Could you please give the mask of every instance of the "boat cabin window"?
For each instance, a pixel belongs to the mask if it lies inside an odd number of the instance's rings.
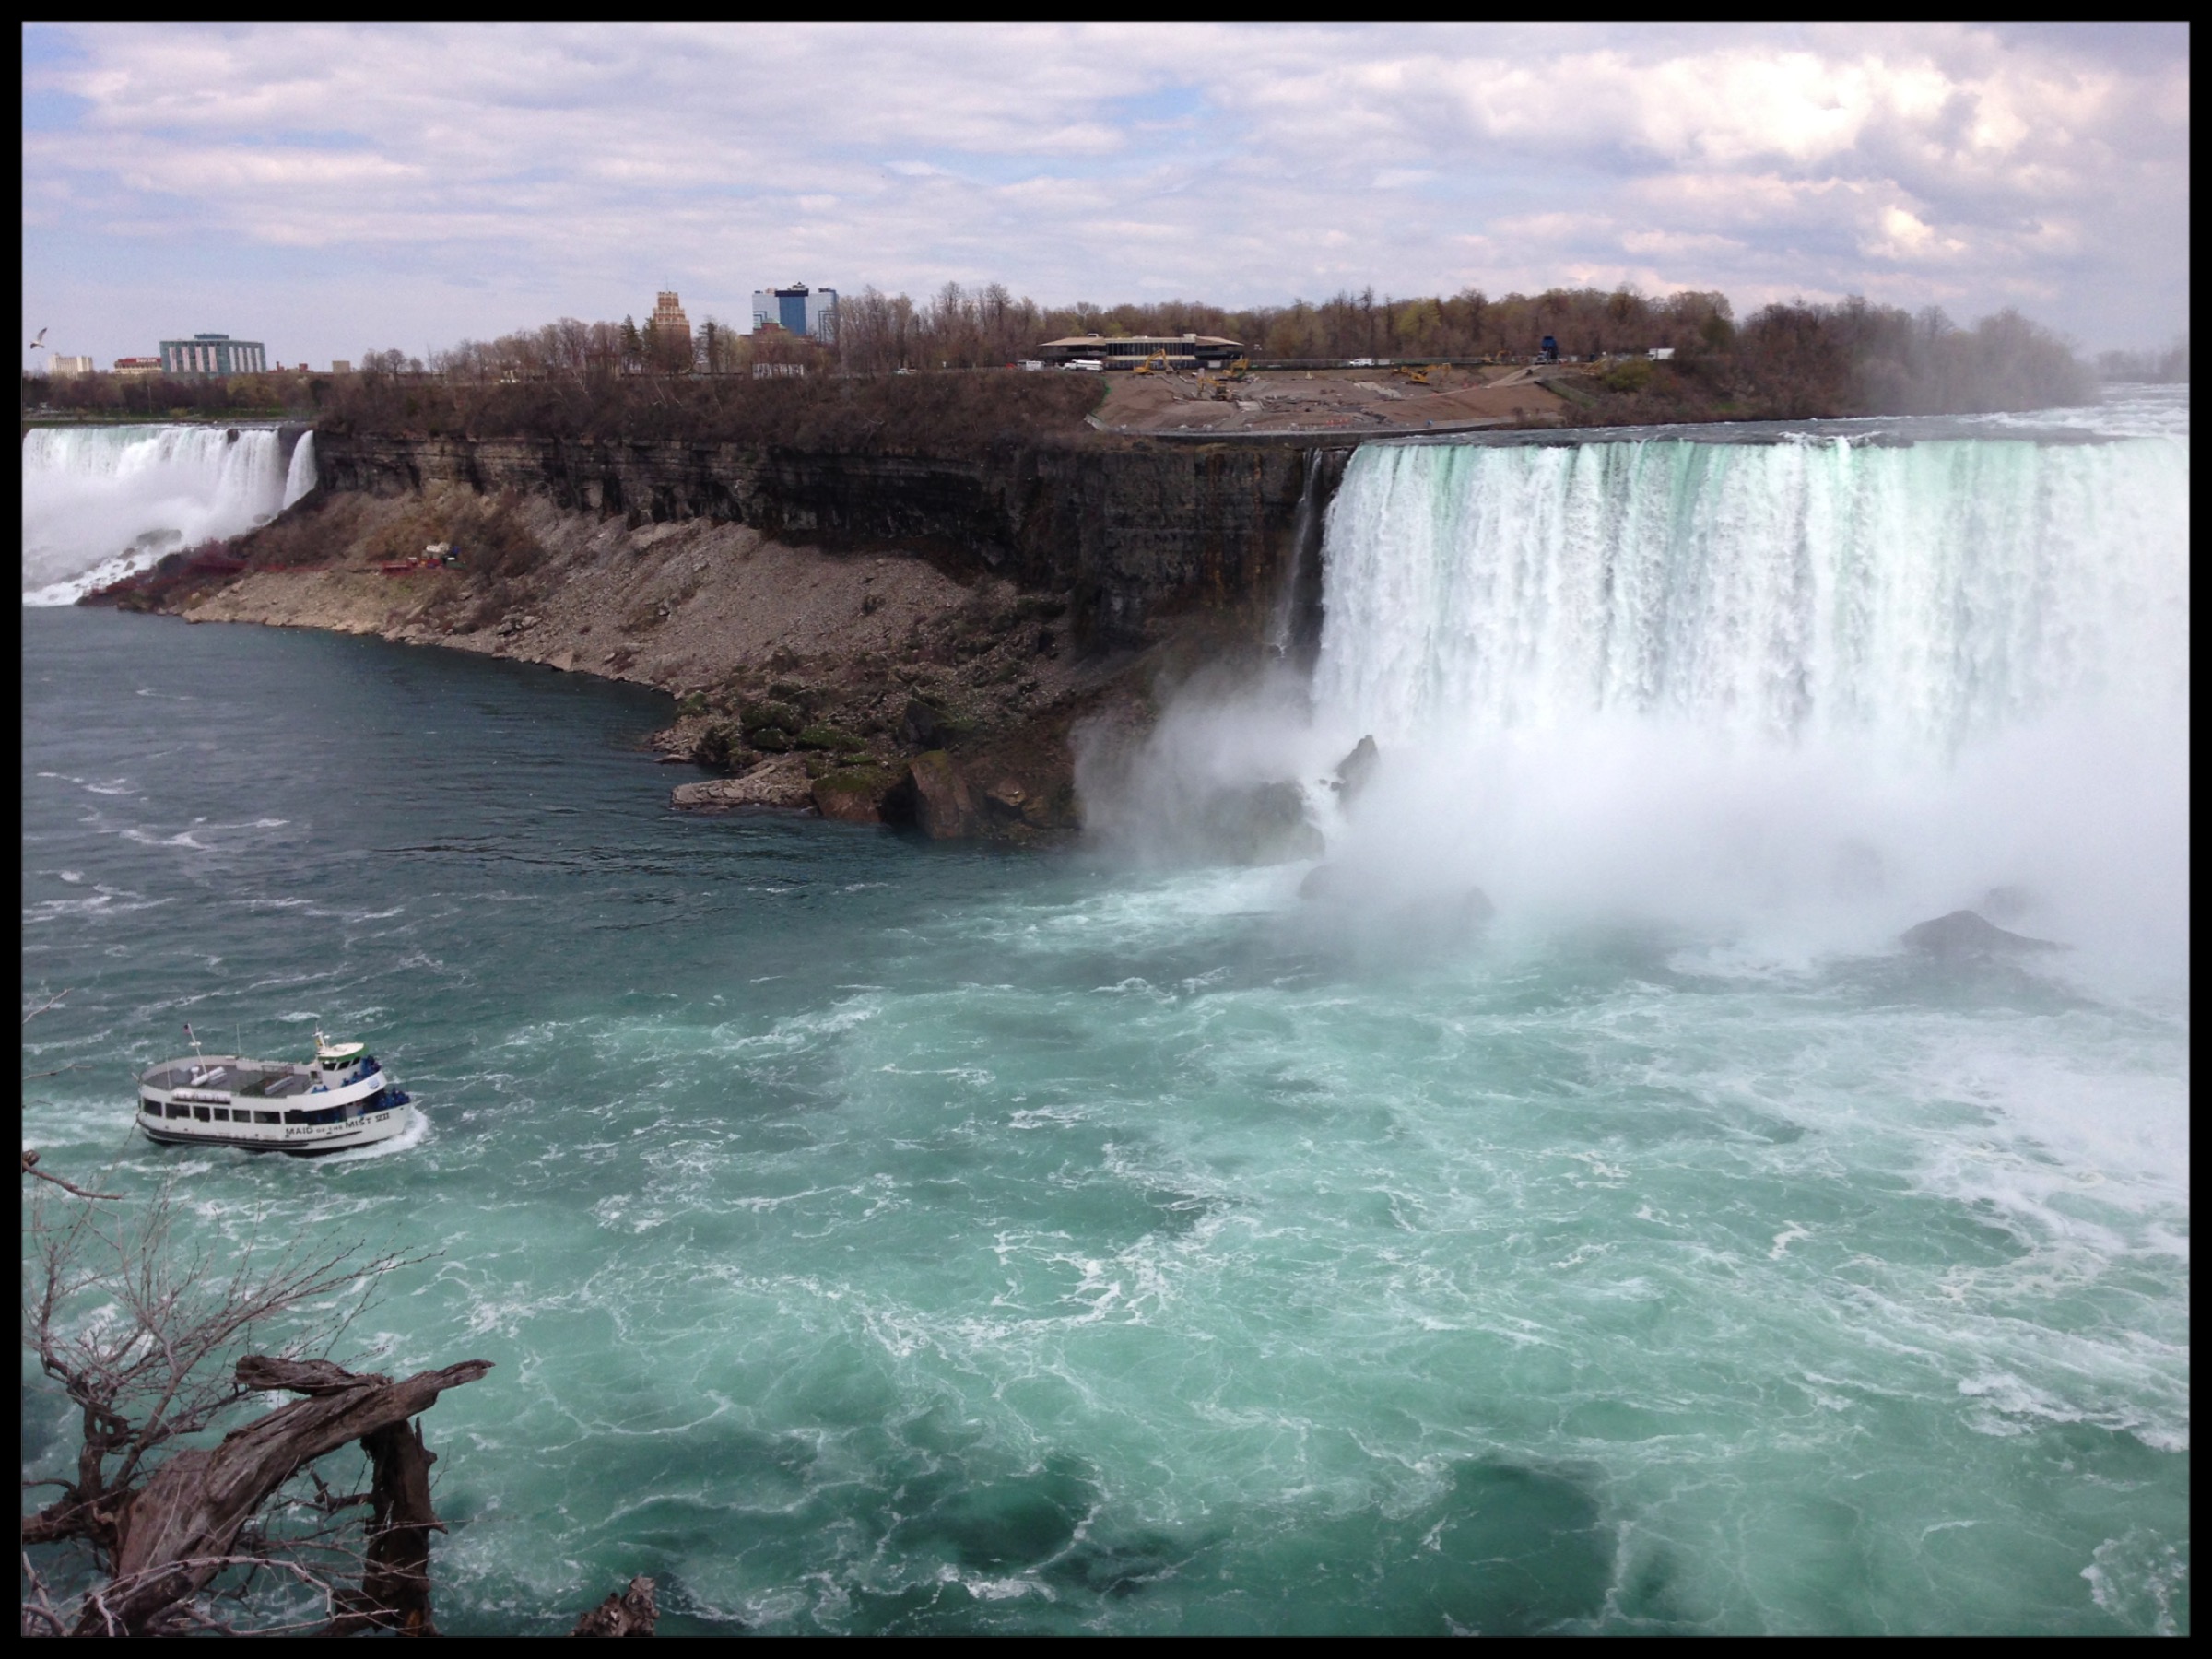
[[[167,1116],[171,1119],[182,1119],[189,1116],[189,1108],[182,1103],[171,1102],[166,1109]]]
[[[277,1112],[255,1111],[253,1115],[253,1121],[258,1124],[275,1124],[280,1123],[280,1115]]]
[[[213,1117],[215,1121],[227,1123],[231,1120],[229,1110],[222,1108],[213,1108]]]
[[[196,1121],[206,1123],[210,1121],[210,1109],[205,1106],[194,1106],[193,1111],[194,1116]]]

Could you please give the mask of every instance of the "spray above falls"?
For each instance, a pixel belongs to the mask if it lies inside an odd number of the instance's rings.
[[[150,565],[165,554],[214,537],[235,535],[264,523],[312,489],[317,480],[312,434],[291,435],[275,429],[179,425],[32,429],[22,442],[24,604],[69,604],[92,589]]]

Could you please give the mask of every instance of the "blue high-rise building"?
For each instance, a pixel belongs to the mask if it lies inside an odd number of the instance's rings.
[[[784,288],[755,291],[753,298],[753,328],[757,332],[771,324],[792,334],[833,344],[836,338],[837,292],[830,288],[810,288],[802,283]]]

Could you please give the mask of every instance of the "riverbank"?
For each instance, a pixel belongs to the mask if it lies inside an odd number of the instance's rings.
[[[1140,710],[1163,652],[1129,646],[1081,652],[1069,635],[1067,594],[1025,590],[986,571],[958,572],[898,551],[835,553],[777,540],[748,525],[701,520],[636,524],[512,493],[491,498],[442,483],[407,497],[324,491],[282,520],[211,554],[174,556],[155,571],[106,590],[89,602],[209,622],[317,629],[500,657],[650,687],[675,699],[674,718],[650,740],[671,761],[697,764],[710,776],[674,790],[677,805],[712,810],[745,806],[810,809],[841,819],[908,824],[935,838],[1048,841],[1077,827],[1070,731],[1080,719]]]

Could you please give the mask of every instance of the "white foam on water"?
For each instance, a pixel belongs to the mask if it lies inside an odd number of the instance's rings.
[[[410,1105],[405,1109],[406,1122],[399,1133],[386,1139],[363,1147],[346,1149],[307,1161],[319,1165],[340,1166],[399,1155],[418,1149],[432,1138],[432,1123],[418,1106]]]

